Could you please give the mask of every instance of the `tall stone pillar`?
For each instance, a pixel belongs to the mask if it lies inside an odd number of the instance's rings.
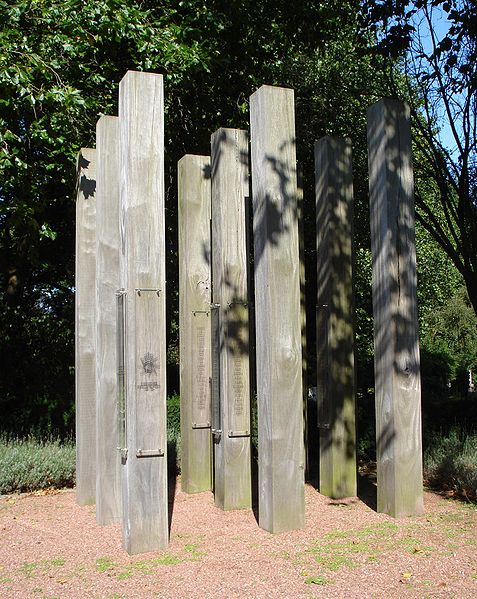
[[[320,493],[336,498],[355,496],[357,491],[354,346],[353,236],[353,206],[352,155],[350,141],[339,138],[325,137],[315,143],[316,226],[317,236],[317,380],[318,421],[320,440]]]
[[[250,398],[248,269],[247,236],[248,209],[250,201],[248,171],[248,135],[243,130],[220,128],[211,136],[212,206],[213,319],[216,319],[217,335],[213,350],[216,354],[218,381],[214,381],[219,395],[213,399],[221,403],[214,412],[219,414],[218,425],[214,430],[215,481],[214,490],[216,504],[225,510],[251,507]]]
[[[252,182],[253,196],[257,388],[258,412],[259,492],[259,525],[270,532],[279,532],[304,526],[304,451],[300,290],[300,267],[298,229],[298,201],[295,138],[294,94],[292,89],[263,86],[250,97]]]
[[[397,100],[385,99],[368,108],[368,146],[371,236],[373,263],[373,290],[377,461],[378,511],[397,517],[422,514],[423,510],[421,416],[421,396],[416,287],[415,222],[409,108]]]
[[[178,216],[179,238],[179,316],[180,338],[180,390],[181,412],[181,483],[183,491],[190,493],[212,490],[212,482],[211,394],[210,390],[211,368],[211,277],[210,222],[211,185],[210,180],[210,158],[206,156],[185,155],[178,163]]]
[[[95,334],[96,302],[95,283],[96,261],[96,149],[82,148],[77,158],[76,240],[75,275],[75,393],[76,415],[76,498],[79,505],[95,504],[96,462],[96,402],[95,381],[96,359]]]
[[[125,430],[121,433],[127,442],[123,449],[123,541],[128,553],[133,554],[162,549],[168,545],[168,504],[167,481],[166,360],[164,179],[164,142],[163,79],[161,75],[129,71],[120,82],[119,98],[121,186],[121,281],[123,293],[117,299],[123,310],[125,344],[123,350],[125,374]]]
[[[119,277],[119,259],[120,251],[119,228],[120,179],[119,158],[119,121],[117,117],[103,115],[97,122],[96,132],[97,164],[97,225],[96,248],[97,263],[96,274],[96,294],[97,302],[96,325],[96,395],[97,399],[96,422],[97,435],[96,440],[96,519],[99,524],[106,525],[121,520],[121,461],[118,449],[117,373],[116,304],[116,293],[120,286]]]

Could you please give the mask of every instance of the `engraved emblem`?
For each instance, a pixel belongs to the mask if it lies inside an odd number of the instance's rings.
[[[157,374],[158,359],[152,353],[148,352],[140,359],[142,364],[145,375]]]

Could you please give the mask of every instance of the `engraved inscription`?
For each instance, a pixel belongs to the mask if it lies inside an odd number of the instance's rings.
[[[211,342],[211,321],[209,311],[193,311],[191,336],[192,344],[191,352],[192,358],[191,399],[192,409],[192,424],[194,428],[209,428],[211,423],[210,386],[210,380],[211,358],[210,350]]]
[[[165,423],[166,419],[165,408],[165,392],[163,380],[164,355],[162,354],[163,348],[160,341],[164,325],[161,317],[163,298],[157,293],[157,289],[152,287],[138,289],[134,295],[134,314],[135,322],[134,326],[135,342],[135,377],[134,386],[136,391],[135,426],[135,436],[134,443],[137,456],[139,451],[141,456],[152,455],[160,448],[164,448],[164,442],[166,430]]]
[[[228,306],[226,315],[227,347],[226,363],[227,374],[227,394],[228,432],[229,436],[242,436],[250,427],[249,386],[248,326],[248,309],[246,304],[242,302],[234,302]]]
[[[206,353],[206,328],[202,326],[197,327],[196,339],[197,357],[195,378],[196,386],[196,391],[194,395],[194,401],[196,402],[198,410],[203,410],[206,408],[208,401],[209,373],[207,368],[208,364]]]
[[[159,385],[157,380],[147,380],[151,377],[158,374],[158,358],[150,352],[146,352],[143,357],[140,358],[140,362],[142,369],[139,375],[140,381],[137,386],[138,390],[151,391],[159,389]],[[146,377],[146,380],[143,378]]]
[[[152,381],[154,382],[143,382],[138,385],[137,388],[141,390],[148,391],[152,391],[156,389],[159,389],[159,385],[157,381]]]
[[[153,374],[157,374],[157,368],[158,358],[148,351],[141,360],[144,372],[149,375],[155,373]]]
[[[240,356],[235,356],[233,359],[232,380],[233,398],[233,411],[236,416],[241,416],[244,412],[244,390],[245,392],[244,378],[243,363]]]

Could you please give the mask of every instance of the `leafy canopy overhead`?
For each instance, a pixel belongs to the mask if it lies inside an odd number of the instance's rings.
[[[75,160],[80,146],[94,146],[95,125],[100,114],[117,114],[118,84],[128,69],[153,71],[165,75],[166,142],[165,146],[169,360],[171,390],[177,390],[177,278],[177,227],[176,162],[186,153],[208,154],[211,133],[221,126],[248,128],[248,97],[262,84],[289,86],[295,88],[298,158],[303,167],[305,248],[309,318],[313,322],[316,281],[314,214],[313,142],[325,134],[351,136],[353,146],[356,214],[358,343],[367,360],[372,350],[372,319],[366,157],[366,107],[390,92],[382,57],[373,62],[373,37],[368,24],[362,29],[360,0],[331,0],[324,2],[277,0],[73,0],[5,0],[0,5],[0,242],[0,327],[4,334],[0,341],[0,361],[4,375],[0,377],[0,412],[6,416],[2,425],[20,430],[33,424],[69,429],[73,420],[73,320]],[[429,271],[422,289],[434,289],[433,273]]]
[[[395,61],[391,63],[390,77],[393,93],[409,101],[413,117],[414,137],[419,160],[415,161],[417,181],[417,214],[421,222],[448,255],[463,277],[473,308],[477,314],[477,51],[477,4],[469,0],[417,0],[413,3],[382,0],[367,6],[367,25],[373,27],[381,53],[394,59],[399,58],[398,69]],[[448,27],[442,27],[443,18]]]
[[[101,113],[115,114],[117,102],[118,83],[128,69],[149,69],[168,74],[169,86],[178,85],[185,76],[207,68],[212,56],[198,37],[194,14],[179,14],[172,2],[155,3],[154,12],[136,3],[119,0],[28,0],[16,1],[8,0],[0,4],[0,189],[0,299],[5,307],[0,313],[0,324],[4,335],[0,344],[0,360],[7,375],[0,380],[0,410],[19,428],[29,422],[47,422],[58,428],[71,424],[72,406],[73,325],[75,156],[80,146],[93,144],[96,121]]]

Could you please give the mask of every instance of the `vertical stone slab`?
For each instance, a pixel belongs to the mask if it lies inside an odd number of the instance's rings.
[[[119,236],[120,171],[119,166],[119,121],[117,117],[102,116],[97,123],[96,130],[97,172],[97,223],[96,254],[97,258],[96,281],[97,310],[96,315],[96,393],[97,401],[96,424],[97,435],[96,440],[96,519],[99,524],[106,525],[121,520],[121,460],[119,450],[117,400],[117,368],[116,293],[120,287],[119,270],[120,243]]]
[[[220,128],[211,136],[212,196],[212,248],[213,302],[217,309],[218,325],[218,393],[220,404],[220,432],[214,432],[215,481],[214,490],[216,505],[225,510],[251,507],[250,382],[249,355],[249,325],[247,231],[247,209],[249,204],[248,153],[248,134],[243,130]]]
[[[121,277],[125,295],[125,331],[126,427],[127,451],[123,475],[123,541],[128,553],[133,554],[162,549],[168,545],[167,442],[166,427],[165,249],[164,200],[164,145],[163,78],[159,75],[129,71],[120,83],[119,96],[122,234]]]
[[[335,498],[356,496],[357,490],[355,395],[354,346],[353,237],[353,206],[352,153],[350,141],[339,138],[325,137],[315,143],[316,226],[317,234],[317,380],[318,424],[320,431],[320,493]]]
[[[373,300],[374,322],[377,457],[378,497],[378,511],[397,517],[423,513],[420,368],[416,292],[415,224],[409,108],[398,101],[385,99],[368,108],[368,150],[370,199],[371,238],[373,262]]]
[[[212,485],[211,392],[210,388],[211,368],[211,308],[210,201],[211,192],[210,173],[210,156],[185,155],[178,163],[178,216],[179,238],[179,316],[180,338],[181,460],[181,485],[186,494],[210,490]]]
[[[79,152],[77,159],[76,239],[75,273],[75,392],[76,414],[76,500],[79,505],[95,504],[96,459],[96,405],[95,382],[96,357],[95,346],[95,308],[96,304],[95,283],[96,259],[96,150],[84,148]]]
[[[300,267],[298,234],[294,99],[294,90],[263,86],[250,98],[255,278],[256,345],[259,455],[259,525],[272,533],[299,528],[304,525],[304,460],[300,286]]]

